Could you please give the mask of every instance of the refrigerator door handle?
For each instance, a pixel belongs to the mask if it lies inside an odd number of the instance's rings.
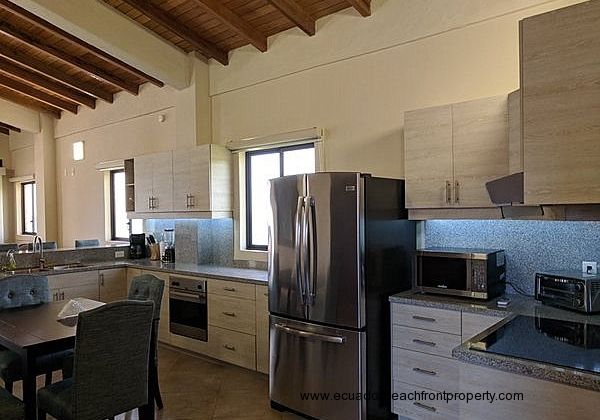
[[[273,326],[279,330],[292,335],[303,338],[313,339],[330,343],[339,344],[345,344],[346,338],[342,336],[335,336],[322,334],[301,330],[287,326],[287,325],[277,323]]]
[[[307,299],[309,305],[313,305],[316,297],[316,271],[317,245],[315,235],[315,208],[314,197],[308,196],[305,202],[305,207],[307,215],[306,230],[308,234],[306,239],[307,243],[308,262],[307,289]]]
[[[297,200],[297,204],[295,222],[295,240],[296,262],[296,276],[298,289],[302,298],[302,303],[306,305],[306,296],[304,276],[304,272],[302,264],[303,257],[303,232],[304,210],[304,196],[299,196]]]

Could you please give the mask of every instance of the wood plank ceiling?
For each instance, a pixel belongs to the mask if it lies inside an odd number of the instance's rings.
[[[140,84],[149,82],[162,87],[162,82],[79,39],[7,0],[0,0],[0,97],[21,105],[40,111],[45,111],[59,119],[62,111],[77,113],[80,105],[95,109],[97,98],[112,104],[114,93],[124,91],[137,95]],[[0,132],[14,129],[0,123]]]
[[[208,58],[212,58],[224,65],[228,65],[228,51],[250,44],[260,51],[267,51],[267,37],[297,26],[310,36],[315,34],[315,20],[353,6],[362,16],[370,16],[370,0],[103,0],[104,2],[186,52],[196,51]]]

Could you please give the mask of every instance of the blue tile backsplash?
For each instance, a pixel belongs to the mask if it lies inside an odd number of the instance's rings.
[[[534,291],[534,276],[536,271],[553,270],[581,270],[581,261],[600,261],[600,222],[529,221],[509,220],[435,220],[424,222],[424,246],[429,247],[460,247],[505,249],[507,261],[507,281],[514,283],[532,295]],[[514,293],[511,287],[507,287],[507,293]]]

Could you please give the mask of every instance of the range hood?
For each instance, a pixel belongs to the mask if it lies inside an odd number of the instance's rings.
[[[492,203],[501,206],[516,204],[524,204],[524,172],[519,172],[486,183],[486,187]]]

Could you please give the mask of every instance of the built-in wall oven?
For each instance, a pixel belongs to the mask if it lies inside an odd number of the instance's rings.
[[[169,287],[169,302],[170,332],[176,334],[204,341],[207,341],[208,318],[206,288],[206,281],[204,280],[187,278],[175,276],[170,276]]]

